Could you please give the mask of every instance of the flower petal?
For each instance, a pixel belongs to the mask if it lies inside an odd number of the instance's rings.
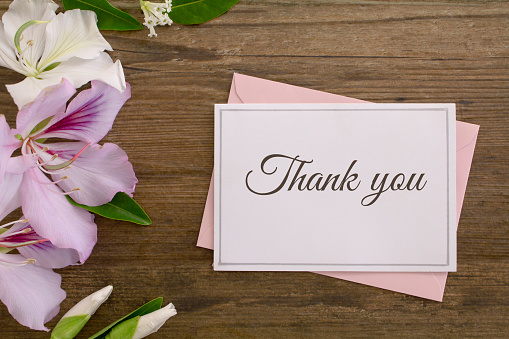
[[[14,0],[10,5],[8,11],[3,15],[2,20],[5,26],[5,37],[10,46],[13,51],[15,50],[14,37],[19,28],[28,21],[35,20],[48,21],[55,17],[55,12],[59,5],[50,0]],[[23,36],[20,45],[22,51],[26,49],[24,56],[34,68],[42,54],[45,40],[45,28],[46,24],[38,24],[30,27],[23,31]]]
[[[22,222],[23,218],[6,230],[4,227],[4,232],[0,234],[0,246],[10,248],[15,248],[23,246],[29,243],[41,242],[41,241],[45,240],[36,233],[33,230],[27,222]]]
[[[57,114],[65,111],[65,106],[67,102],[76,91],[70,82],[64,79],[57,84],[49,87],[45,87],[43,91],[38,91],[36,97],[29,99],[39,86],[44,86],[48,80],[39,80],[29,77],[20,83],[13,85],[7,85],[8,89],[14,97],[11,88],[17,86],[16,91],[25,92],[24,98],[23,102],[27,100],[33,100],[33,103],[22,108],[22,110],[18,113],[16,122],[17,128],[15,132],[21,134],[22,138],[26,138],[37,124],[46,119]],[[24,83],[28,85],[24,89],[22,88]],[[30,88],[35,90],[31,92]]]
[[[97,58],[91,59],[83,59],[75,57],[63,62],[53,69],[40,74],[39,77],[43,79],[50,78],[55,78],[60,79],[65,77],[67,79],[73,84],[76,89],[92,80],[99,80],[115,88],[120,91],[124,91],[126,87],[125,79],[123,69],[120,61],[118,60],[114,63],[109,55],[105,52],[101,52]]]
[[[53,180],[57,181],[63,176],[68,177],[57,184],[65,191],[69,191],[75,188],[80,188],[80,190],[73,193],[71,197],[78,203],[90,206],[96,206],[105,204],[111,201],[117,192],[124,192],[130,195],[134,192],[135,185],[138,181],[127,155],[119,146],[111,143],[107,143],[102,146],[96,144],[92,145],[85,149],[69,168],[62,173],[57,175],[52,175]],[[70,142],[68,143],[55,143],[50,145],[50,152],[58,154],[58,161],[61,163],[69,160],[87,145],[80,142]]]
[[[4,115],[0,114],[0,183],[4,182],[3,181],[4,174],[6,170],[8,161],[14,150],[20,146],[21,146],[21,142],[14,137],[12,132],[7,123]]]
[[[75,265],[80,260],[79,255],[74,249],[66,248],[59,248],[55,246],[49,241],[39,243],[17,248],[18,251],[27,258],[35,259],[36,261],[35,265],[47,268],[62,268],[71,265]]]
[[[20,194],[19,190],[22,180],[23,175],[18,174],[18,175],[6,173],[4,182],[0,184],[0,221],[6,216],[16,209],[21,206]]]
[[[9,68],[15,71],[26,75],[24,69],[20,65],[17,60],[14,47],[7,40],[5,34],[4,28],[4,24],[0,21],[0,66]]]
[[[6,173],[15,174],[22,174],[29,169],[35,167],[37,167],[37,158],[19,156],[15,157],[10,157],[7,165]]]
[[[17,247],[17,249],[25,258],[36,259],[35,265],[47,268],[62,268],[71,265],[75,265],[79,260],[79,254],[74,250],[69,248],[65,249],[59,248],[55,246],[48,240],[43,238],[33,231],[33,228],[29,222],[18,222],[10,227],[9,229],[0,235],[1,242],[5,243],[10,242],[14,245],[18,245],[23,242],[28,241],[37,241],[46,240],[35,244],[25,246]],[[19,231],[30,228],[32,231],[24,233]]]
[[[55,137],[94,143],[100,141],[108,132],[111,128],[118,112],[123,105],[130,97],[130,89],[129,84],[126,90],[122,93],[118,91],[114,88],[98,81],[93,81],[91,89],[83,91],[77,95],[69,105],[65,113],[60,113],[56,115],[49,124],[44,133],[44,138]]]
[[[56,62],[61,62],[66,61],[73,57],[78,57],[84,59],[93,59],[98,57],[100,52],[107,50],[111,51],[112,49],[108,42],[101,35],[97,27],[97,19],[96,14],[92,11],[85,11],[78,9],[69,10],[64,13],[59,13],[46,27],[46,40],[43,54],[38,67],[42,69]]]
[[[12,316],[21,324],[35,330],[43,330],[47,331],[50,330],[43,325],[59,313],[60,303],[66,298],[66,293],[60,288],[61,280],[60,275],[56,274],[52,270],[29,264],[22,266],[6,266],[1,264],[2,261],[10,261],[12,256],[21,261],[25,259],[23,256],[14,254],[6,254],[0,253],[0,299],[7,307]]]
[[[52,185],[50,180],[38,169],[31,169],[24,173],[20,191],[21,202],[24,215],[29,219],[32,226],[39,235],[50,240],[56,246],[62,248],[70,248],[75,249],[79,254],[80,260],[83,264],[89,256],[97,240],[97,229],[96,225],[93,221],[93,216],[87,211],[72,205],[68,202],[64,195],[51,191],[58,188]]]

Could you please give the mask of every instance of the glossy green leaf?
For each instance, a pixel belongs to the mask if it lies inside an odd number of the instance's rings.
[[[136,310],[132,312],[124,317],[116,321],[97,333],[87,339],[101,339],[105,338],[112,329],[114,327],[118,324],[122,322],[136,317],[145,315],[153,312],[161,308],[163,299],[161,296],[145,304]]]
[[[106,337],[106,339],[130,339],[134,336],[140,317],[141,316],[137,316],[137,317],[126,320],[113,327]]]
[[[71,339],[75,337],[81,330],[88,321],[90,319],[90,315],[83,314],[83,315],[74,316],[62,318],[57,324],[53,330],[51,334],[51,339]]]
[[[172,0],[172,9],[168,16],[175,22],[186,25],[199,24],[209,21],[223,14],[236,4],[240,0]]]
[[[65,10],[78,9],[94,11],[97,15],[98,21],[97,25],[100,30],[118,30],[122,31],[131,30],[139,30],[143,29],[143,25],[129,14],[118,9],[109,4],[107,0],[63,0]]]
[[[149,217],[136,201],[124,192],[118,192],[110,202],[100,206],[88,206],[77,203],[68,196],[65,197],[74,205],[85,209],[89,211],[110,219],[127,221],[143,225],[150,225],[152,222]]]

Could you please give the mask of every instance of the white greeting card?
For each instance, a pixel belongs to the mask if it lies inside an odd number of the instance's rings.
[[[214,270],[261,271],[434,271],[456,271],[455,134],[455,104],[232,104],[215,106],[215,129]]]

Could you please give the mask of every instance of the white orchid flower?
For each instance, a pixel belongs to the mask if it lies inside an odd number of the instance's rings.
[[[14,0],[9,7],[8,11],[2,16],[2,21],[0,25],[0,65],[11,69],[26,76],[25,80],[13,85],[7,85],[8,90],[19,108],[33,101],[43,88],[60,83],[64,77],[70,81],[76,89],[80,87],[91,80],[100,80],[121,91],[126,89],[124,74],[120,61],[113,62],[109,55],[104,50],[111,51],[111,46],[102,36],[97,27],[97,18],[95,12],[76,9],[55,15],[58,5],[51,0]]]

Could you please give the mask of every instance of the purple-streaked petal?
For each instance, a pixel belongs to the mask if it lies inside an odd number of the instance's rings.
[[[97,229],[96,225],[93,221],[93,216],[87,211],[78,207],[71,205],[63,194],[56,193],[59,189],[38,169],[31,169],[24,173],[22,183],[20,189],[20,193],[22,208],[25,217],[30,220],[31,225],[39,235],[50,240],[56,246],[60,248],[70,248],[76,250],[79,254],[80,260],[83,264],[89,256],[97,240]]]
[[[19,189],[22,181],[23,175],[19,174],[14,174],[6,173],[4,178],[4,182],[0,184],[0,221],[6,216],[16,209],[21,206],[20,193]]]
[[[68,169],[57,175],[52,175],[53,180],[57,181],[63,176],[68,177],[58,184],[65,192],[77,188],[81,189],[74,192],[71,196],[76,202],[90,206],[96,206],[105,204],[111,201],[117,192],[124,192],[132,196],[135,186],[138,181],[127,155],[120,147],[114,144],[108,143],[102,146],[95,144],[86,148]],[[53,154],[58,154],[57,160],[61,163],[69,160],[87,145],[81,142],[67,142],[65,143],[55,143],[50,145],[50,152]]]
[[[71,265],[75,265],[79,260],[79,254],[73,249],[62,249],[55,246],[49,241],[41,237],[34,231],[29,222],[19,222],[10,227],[9,229],[0,235],[0,244],[6,245],[11,244],[16,247],[19,252],[26,258],[34,259],[36,260],[35,265],[47,268],[62,268]],[[20,244],[31,241],[36,242],[35,244],[18,247]],[[21,232],[21,231],[29,229],[29,232]],[[23,221],[24,217],[21,218]]]
[[[65,111],[65,106],[68,100],[73,96],[76,91],[71,83],[65,79],[64,79],[58,83],[58,84],[44,88],[31,104],[24,106],[18,114],[16,123],[17,127],[16,132],[25,138],[29,135],[36,125],[52,116]],[[40,81],[47,81],[45,80],[28,80],[34,78],[27,78],[22,83],[26,81],[31,81],[35,82]],[[26,93],[30,92],[30,89],[25,89]]]
[[[15,149],[21,146],[21,141],[15,138],[10,128],[6,121],[5,116],[0,114],[0,183],[2,183],[4,174],[6,170],[8,161],[10,157]]]
[[[39,243],[17,248],[18,251],[27,258],[35,259],[36,261],[35,265],[47,268],[62,268],[71,265],[76,265],[80,259],[77,251],[69,248],[59,248],[55,246],[49,241]]]
[[[8,248],[16,248],[28,243],[33,243],[40,242],[46,240],[41,237],[31,228],[27,222],[21,222],[21,221],[15,224],[14,224],[4,232],[0,234],[0,246]]]
[[[106,84],[99,81],[92,81],[92,88],[81,92],[75,97],[69,105],[65,113],[60,113],[53,118],[44,133],[44,138],[55,137],[86,142],[96,143],[102,139],[108,132],[111,128],[117,114],[122,106],[130,97],[130,86],[126,83],[126,89],[123,93]]]
[[[60,275],[53,272],[52,270],[30,264],[22,266],[7,266],[2,264],[3,261],[12,261],[12,256],[16,260],[21,261],[25,259],[23,256],[15,254],[6,254],[0,253],[0,299],[7,307],[11,315],[21,324],[35,330],[43,330],[47,331],[50,330],[43,325],[59,313],[60,303],[66,298],[66,293],[60,288],[61,280]]]

